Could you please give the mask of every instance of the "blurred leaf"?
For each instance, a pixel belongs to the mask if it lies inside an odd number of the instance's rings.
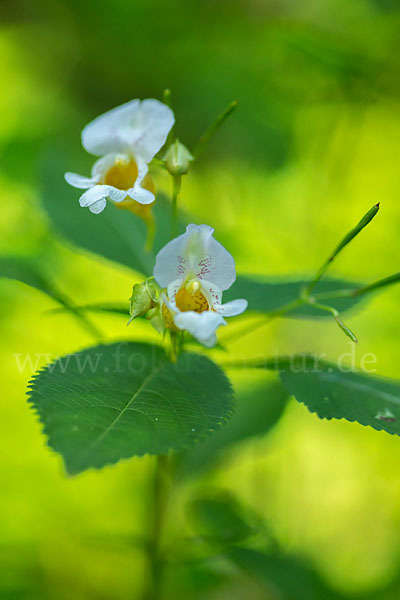
[[[300,296],[301,290],[309,281],[305,279],[296,281],[268,280],[264,278],[257,279],[252,277],[239,276],[231,288],[224,293],[224,301],[229,301],[238,298],[246,298],[249,303],[248,310],[258,312],[271,312],[295,300]],[[351,290],[361,287],[362,284],[339,279],[325,278],[314,287],[314,294],[332,292],[332,300],[327,296],[324,300],[324,304],[328,304],[340,312],[347,310],[360,303],[361,298],[334,298],[334,291]],[[311,306],[305,305],[292,310],[287,316],[298,317],[308,317],[333,318],[330,314],[322,312]]]
[[[223,452],[231,449],[234,445],[252,437],[265,435],[278,422],[284,411],[288,398],[288,393],[285,387],[278,381],[270,381],[252,382],[247,380],[246,385],[237,389],[235,395],[236,403],[235,412],[225,427],[216,432],[212,437],[207,438],[201,443],[190,449],[183,455],[180,467],[180,472],[187,476],[196,475],[200,471],[215,466],[218,459],[223,456]]]
[[[400,382],[370,375],[360,372],[349,372],[349,367],[341,367],[332,363],[324,362],[311,355],[296,355],[288,358],[284,357],[274,361],[274,368],[279,369],[281,380],[289,392],[300,402],[304,403],[311,412],[317,413],[319,417],[330,419],[344,419],[393,434],[400,435]]]
[[[92,337],[98,341],[101,339],[101,334],[97,329],[89,320],[79,307],[75,307],[70,299],[63,293],[58,290],[44,271],[38,268],[36,263],[40,263],[40,258],[35,262],[33,258],[29,259],[24,257],[12,256],[0,257],[0,278],[2,277],[19,281],[43,292],[59,303],[62,307],[53,310],[56,311],[69,312],[75,317],[80,324]]]
[[[163,598],[170,599],[176,598],[188,600],[194,600],[198,598],[212,598],[215,594],[215,590],[228,583],[230,579],[230,575],[225,569],[217,568],[213,560],[209,563],[203,561],[199,561],[197,556],[193,560],[188,559],[187,552],[184,548],[185,553],[181,561],[174,562],[173,567],[166,570],[163,581]]]
[[[37,289],[53,297],[55,297],[50,283],[44,274],[40,272],[34,262],[26,258],[15,256],[4,256],[0,258],[0,277],[17,280]]]
[[[276,596],[284,600],[338,600],[344,597],[329,587],[314,568],[298,558],[280,554],[273,554],[247,548],[232,548],[226,554],[235,564],[255,578],[266,585],[272,597]]]
[[[127,302],[125,306],[121,304],[120,306],[116,303],[96,303],[76,306],[75,308],[81,312],[108,313],[116,315],[123,316],[128,320],[129,314],[129,303]],[[60,308],[56,308],[49,311],[53,314],[62,313],[69,310],[61,306]]]
[[[218,495],[194,499],[189,505],[188,513],[192,523],[202,538],[212,545],[223,546],[228,546],[242,542],[255,532],[253,527],[248,523],[241,506],[230,493],[219,493]]]
[[[67,152],[55,151],[45,157],[43,168],[43,203],[55,229],[74,245],[126,266],[146,275],[152,275],[156,252],[170,240],[171,226],[171,210],[169,202],[162,195],[158,195],[152,207],[156,224],[155,242],[152,251],[146,251],[145,247],[147,235],[145,222],[129,211],[117,208],[109,201],[104,211],[96,216],[86,208],[81,208],[78,201],[82,191],[71,187],[64,181],[64,173],[76,163]]]
[[[178,450],[188,446],[219,427],[232,414],[233,396],[231,385],[221,369],[206,357],[194,354],[182,354],[176,363],[171,363],[160,347],[146,344],[116,343],[111,345],[97,346],[76,354],[62,357],[36,374],[30,383],[30,401],[44,426],[49,446],[62,455],[68,472],[75,474],[92,467],[99,468],[136,455],[165,453],[169,450]]]

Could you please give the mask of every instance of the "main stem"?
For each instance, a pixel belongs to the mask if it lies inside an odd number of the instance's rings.
[[[144,590],[143,600],[160,600],[161,596],[163,570],[164,568],[164,559],[161,545],[163,529],[166,513],[171,482],[170,463],[168,456],[159,454],[156,458],[156,463],[150,493],[150,512],[151,518],[149,534],[146,546],[149,570],[149,576]],[[181,184],[181,175],[172,175],[172,182],[171,227],[171,239],[177,236],[178,229],[178,210],[177,205]],[[171,332],[170,341],[170,360],[175,363],[179,350],[177,342],[182,341],[177,338],[176,332]]]
[[[161,596],[161,588],[164,563],[161,546],[162,535],[164,519],[168,502],[169,484],[169,471],[168,469],[169,463],[167,455],[157,455],[151,490],[151,496],[150,500],[151,504],[151,519],[147,550],[149,570],[149,577],[143,599],[146,600],[160,600]]]
[[[181,175],[172,175],[172,204],[171,227],[171,238],[177,237],[178,229],[178,198],[181,186]]]

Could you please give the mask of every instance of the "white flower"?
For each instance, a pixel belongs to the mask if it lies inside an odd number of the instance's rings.
[[[82,145],[90,153],[100,157],[93,166],[90,178],[69,172],[65,174],[66,181],[74,187],[86,190],[80,198],[80,206],[89,208],[94,213],[100,213],[105,207],[107,198],[117,203],[131,199],[141,204],[150,204],[155,200],[154,187],[148,172],[148,165],[158,151],[162,148],[175,121],[173,112],[169,107],[154,99],[141,100],[132,100],[100,116],[86,126],[82,132]]]
[[[166,294],[163,298],[164,303],[163,312],[167,327],[175,326],[178,330],[186,330],[208,348],[216,344],[216,328],[227,323],[223,317],[240,315],[247,307],[247,301],[241,298],[222,305],[222,292],[230,287],[236,279],[235,264],[233,258],[227,250],[213,238],[214,229],[206,225],[198,225],[190,224],[185,233],[171,241],[158,253],[154,270],[154,277],[161,288],[166,288]]]

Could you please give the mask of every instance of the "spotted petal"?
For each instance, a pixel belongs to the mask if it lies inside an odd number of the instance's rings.
[[[217,286],[222,290],[228,289],[236,279],[234,259],[222,245],[213,238],[214,229],[206,225],[197,225],[191,224],[187,228],[185,233],[168,243],[157,255],[154,273],[157,283],[162,287],[167,287],[172,282],[179,279],[199,278]]]
[[[222,305],[214,305],[214,309],[221,315],[228,317],[236,316],[242,313],[246,310],[248,305],[248,301],[244,299],[237,299],[232,301],[231,301]]]

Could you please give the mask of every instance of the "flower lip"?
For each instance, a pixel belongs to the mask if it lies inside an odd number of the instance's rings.
[[[207,347],[211,347],[215,345],[216,341],[216,330],[222,325],[228,324],[221,315],[211,310],[206,310],[200,313],[192,310],[180,311],[174,301],[169,301],[164,293],[161,297],[163,303],[163,314],[169,328],[174,327],[179,330],[184,330],[189,332],[194,338]],[[165,306],[167,311],[164,310]]]
[[[174,318],[174,322],[178,329],[186,330],[202,344],[207,347],[211,347],[215,345],[217,341],[216,334],[216,330],[221,326],[227,325],[222,316],[217,313],[210,311],[199,313],[192,311],[178,313]]]

